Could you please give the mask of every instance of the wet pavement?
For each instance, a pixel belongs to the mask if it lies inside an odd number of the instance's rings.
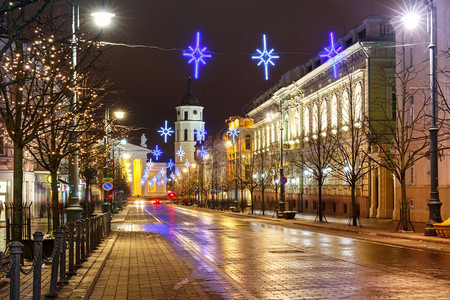
[[[299,228],[292,224],[278,223],[274,220],[259,219],[242,215],[234,215],[167,205],[132,205],[124,222],[113,224],[113,230],[118,231],[118,238],[92,293],[91,299],[422,299],[426,298],[441,299],[450,299],[450,253],[389,244],[379,240],[369,240],[320,232],[316,229]]]

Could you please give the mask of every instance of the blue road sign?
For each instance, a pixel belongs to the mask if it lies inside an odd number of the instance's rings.
[[[110,182],[106,182],[102,184],[102,188],[106,191],[108,191],[112,190],[113,186],[114,185]]]

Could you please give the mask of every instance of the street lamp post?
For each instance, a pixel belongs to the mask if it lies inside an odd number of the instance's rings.
[[[285,183],[283,182],[282,181],[284,177],[284,173],[283,158],[284,160],[283,153],[283,104],[283,100],[280,100],[280,193],[279,210],[282,214],[284,212],[285,208]]]
[[[228,135],[232,138],[234,147],[234,165],[235,180],[234,178],[235,183],[234,208],[233,212],[239,212],[238,197],[238,180],[237,165],[238,167],[237,160],[237,146],[236,146],[238,135],[239,137],[239,132],[237,128],[233,128],[228,131]]]
[[[67,222],[72,222],[81,219],[81,215],[83,210],[80,206],[79,199],[78,185],[79,177],[78,151],[74,151],[69,158],[69,199],[68,208],[66,209],[67,217]],[[76,111],[78,98],[77,91],[77,84],[78,48],[78,42],[76,34],[80,24],[79,17],[79,0],[72,0],[71,4],[72,20],[71,28],[72,64],[73,70],[72,75],[72,79],[74,87],[70,107],[72,111]],[[103,27],[109,24],[111,19],[114,15],[114,14],[103,12],[108,15],[95,13],[91,15],[96,19],[96,23]],[[77,125],[77,121],[74,117],[73,124],[75,129]],[[101,18],[105,22],[98,22]],[[102,0],[103,6],[104,8],[104,0]],[[76,144],[76,139],[74,141]]]
[[[437,115],[437,49],[437,29],[436,8],[434,4],[434,0],[424,0],[424,3],[427,7],[428,18],[427,18],[430,34],[430,42],[428,47],[429,51],[430,83],[430,159],[430,200],[427,205],[429,209],[429,217],[424,231],[425,236],[437,236],[432,224],[442,222],[441,213],[440,208],[441,210],[442,203],[439,198],[438,185],[438,138]],[[418,16],[414,13],[410,13],[403,18],[406,27],[413,29],[417,24]]]

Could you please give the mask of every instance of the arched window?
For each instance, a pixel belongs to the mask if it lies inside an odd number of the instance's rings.
[[[184,141],[188,141],[188,129],[185,129],[184,132]]]
[[[319,108],[318,103],[315,103],[313,106],[312,123],[312,130],[314,134],[317,133],[318,129],[319,121],[320,123]]]
[[[304,130],[304,136],[309,135],[310,131],[310,111],[309,107],[305,107],[304,114],[303,124]]]
[[[251,150],[251,137],[250,135],[246,135],[245,138],[245,149],[247,150]]]
[[[330,105],[331,107],[331,112],[330,110],[331,116],[331,125],[334,129],[335,128],[337,127],[338,119],[338,108],[337,97],[335,93],[332,97]]]
[[[357,84],[355,88],[354,97],[354,104],[352,105],[354,108],[354,120],[357,122],[361,121],[362,113],[362,89],[361,84]]]
[[[341,106],[342,124],[344,125],[348,125],[349,121],[349,108],[350,110],[349,103],[349,96],[347,90],[344,90],[342,97]]]
[[[327,127],[328,116],[327,115],[327,102],[324,98],[320,103],[320,120],[321,118],[320,129],[321,131],[325,131]]]

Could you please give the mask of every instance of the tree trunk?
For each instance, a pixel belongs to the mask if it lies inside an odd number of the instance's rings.
[[[13,241],[22,241],[23,210],[23,174],[24,176],[23,167],[23,147],[15,141],[14,144],[14,154],[13,188],[13,226],[12,236],[11,237]]]
[[[408,216],[407,206],[406,191],[406,181],[404,177],[400,179],[401,187],[401,205],[400,218],[402,226],[402,229],[405,231],[409,231]]]
[[[58,183],[57,171],[53,170],[49,173],[51,173],[51,182],[52,198],[51,196],[52,202],[51,200],[52,206],[52,217],[53,225],[52,227],[53,231],[54,231],[59,228],[59,204]]]
[[[264,191],[264,186],[261,191],[262,205],[261,203],[262,215],[265,215],[265,206]]]
[[[322,201],[322,185],[321,180],[319,180],[318,185],[318,201],[319,206],[318,208],[319,222],[323,222],[323,218]]]
[[[351,187],[351,195],[352,213],[352,226],[357,226],[357,215],[356,198],[356,186],[354,182],[352,182]]]

